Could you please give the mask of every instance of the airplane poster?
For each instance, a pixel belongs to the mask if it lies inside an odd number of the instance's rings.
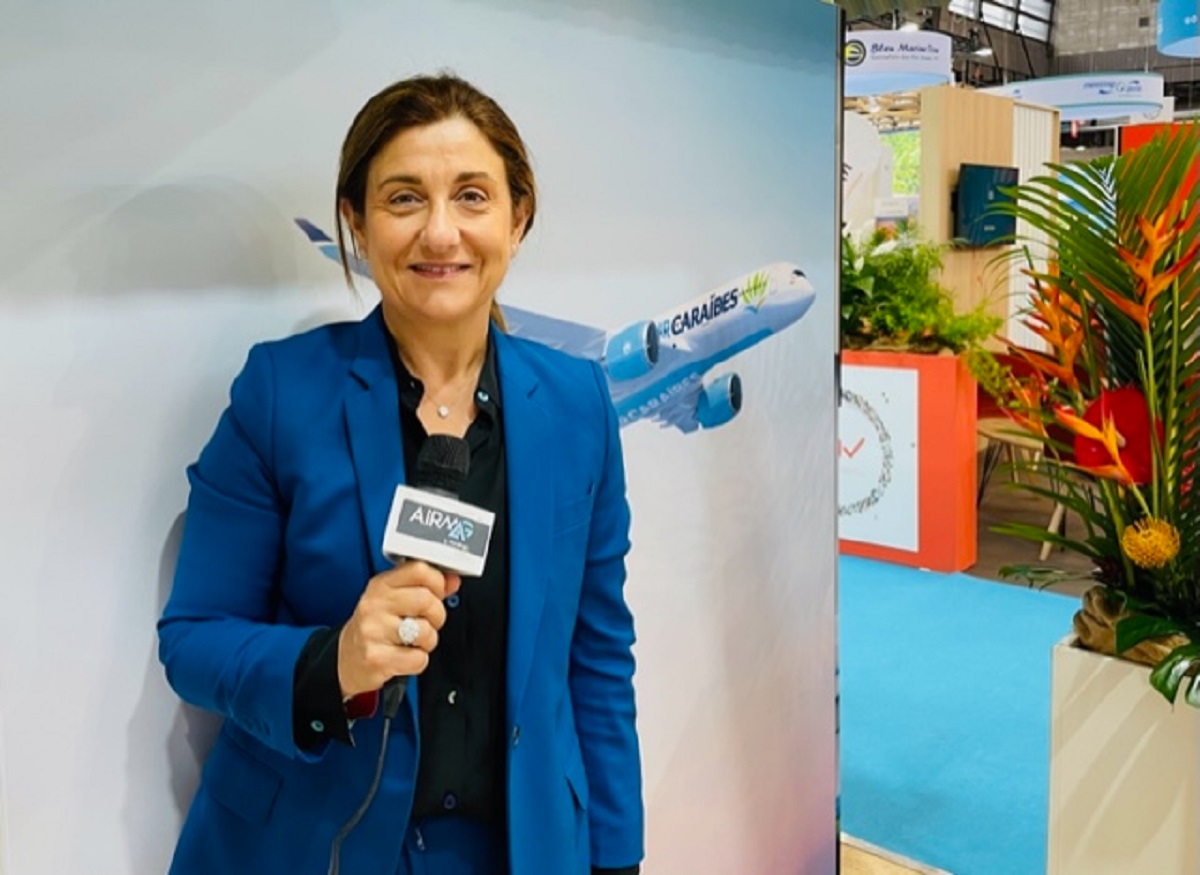
[[[727,373],[713,379],[705,379],[713,368],[803,319],[816,297],[812,286],[802,269],[788,262],[778,262],[756,269],[655,317],[611,330],[585,325],[501,304],[511,334],[602,363],[622,428],[645,418],[686,433],[721,426],[734,419],[742,408],[744,390],[738,373]],[[340,264],[338,246],[323,230],[304,218],[294,221],[323,255]],[[350,254],[350,271],[370,280],[367,264]]]

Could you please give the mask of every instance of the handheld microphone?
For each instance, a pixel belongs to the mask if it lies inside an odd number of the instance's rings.
[[[480,576],[484,570],[495,514],[461,501],[458,497],[469,470],[469,448],[465,440],[448,435],[434,434],[426,439],[418,455],[412,485],[397,485],[382,546],[384,555],[396,563],[409,559],[421,560],[445,570],[468,576]]]
[[[459,496],[469,470],[470,454],[467,441],[450,435],[436,434],[427,437],[419,451],[411,486],[401,484],[396,487],[381,551],[396,564],[409,560],[424,561],[443,570],[469,576],[480,576],[483,571],[494,525],[494,513],[460,501]],[[329,875],[340,875],[340,846],[369,808],[380,784],[391,724],[403,698],[407,678],[395,677],[385,683],[382,691],[384,726],[373,781],[358,809],[336,834],[331,846]]]
[[[450,435],[436,434],[427,437],[419,452],[411,485],[400,484],[396,487],[383,542],[383,554],[398,564],[407,560],[420,560],[446,571],[477,577],[483,573],[495,519],[494,513],[460,501],[458,497],[469,471],[470,453],[467,441]],[[394,717],[403,698],[406,678],[392,678],[383,687],[384,717]]]

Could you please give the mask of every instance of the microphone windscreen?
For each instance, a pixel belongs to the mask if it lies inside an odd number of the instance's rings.
[[[418,454],[415,475],[411,483],[416,488],[440,491],[455,497],[459,496],[469,470],[470,452],[468,443],[462,438],[444,434],[433,434],[426,438]]]

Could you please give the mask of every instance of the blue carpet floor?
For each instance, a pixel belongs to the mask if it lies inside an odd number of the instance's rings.
[[[1048,776],[1050,658],[1051,647],[1069,631],[1078,599],[979,580],[965,575],[945,575],[849,557],[841,557],[839,594],[841,828],[853,836],[959,875],[1036,875],[1045,871]]]

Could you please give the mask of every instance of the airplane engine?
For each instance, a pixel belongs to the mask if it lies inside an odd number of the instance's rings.
[[[609,337],[606,344],[604,355],[604,366],[609,376],[615,380],[626,380],[635,379],[648,373],[659,359],[659,337],[657,327],[650,321],[636,322]]]
[[[742,389],[740,377],[734,372],[722,376],[702,389],[697,405],[697,419],[702,428],[711,428],[725,424],[735,417],[742,407]]]

